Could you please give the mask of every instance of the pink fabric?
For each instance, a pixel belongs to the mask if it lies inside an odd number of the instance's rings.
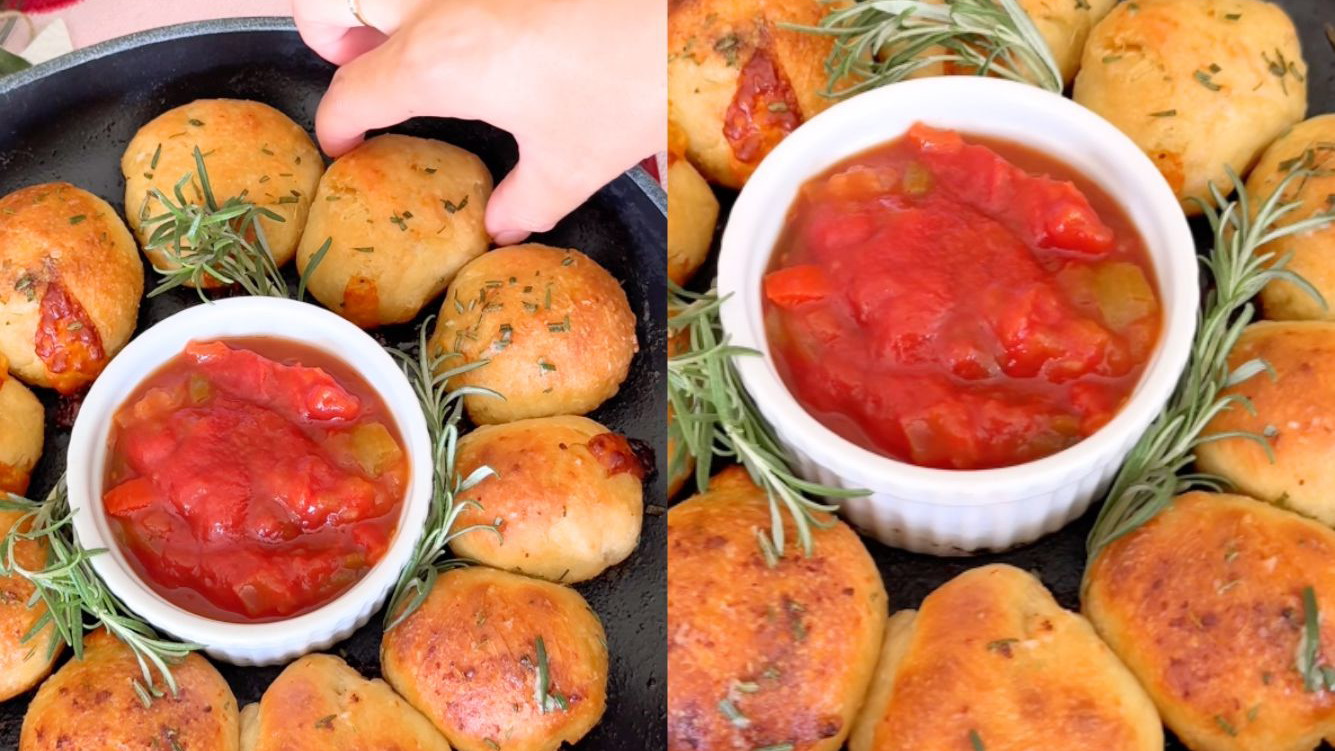
[[[291,0],[169,0],[165,2],[157,0],[81,0],[75,4],[47,13],[34,14],[34,20],[40,28],[46,18],[60,17],[65,21],[75,48],[82,47],[151,28],[187,22],[218,18],[256,16],[287,16],[291,14]]]

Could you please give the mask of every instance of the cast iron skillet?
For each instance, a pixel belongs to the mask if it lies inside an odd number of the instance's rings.
[[[303,46],[289,19],[238,19],[177,26],[114,40],[0,80],[0,195],[39,182],[64,180],[85,188],[123,209],[123,184],[118,165],[123,149],[138,127],[164,110],[201,97],[251,98],[275,106],[308,129],[334,69]],[[639,169],[615,180],[552,230],[534,240],[585,251],[621,280],[637,318],[640,351],[619,394],[590,417],[652,446],[658,467],[646,483],[645,503],[660,503],[665,493],[665,287],[666,199],[658,185]],[[652,506],[638,550],[628,561],[580,587],[606,626],[611,659],[608,709],[603,720],[578,747],[603,751],[665,749],[665,524]],[[517,148],[510,135],[479,122],[420,118],[390,130],[441,139],[479,154],[498,181],[517,161]],[[38,389],[47,409],[47,444],[30,495],[42,498],[64,469],[69,430],[76,403]],[[333,650],[367,677],[379,677],[380,614]],[[244,668],[218,663],[242,707],[258,699],[282,667]],[[143,302],[138,330],[198,301],[191,291],[178,291]],[[0,749],[15,749],[30,693],[0,704]],[[377,333],[389,345],[416,341],[416,324],[389,328]],[[155,278],[146,265],[148,285]]]
[[[1099,507],[1097,502],[1088,513],[1062,530],[1029,545],[1004,553],[962,558],[944,558],[912,553],[886,546],[869,537],[862,538],[880,570],[888,592],[891,612],[919,607],[922,600],[935,589],[964,571],[992,563],[1006,563],[1028,571],[1039,577],[1063,607],[1079,611],[1079,589],[1085,566],[1085,541]],[[1272,0],[1287,11],[1299,29],[1304,57],[1308,65],[1309,116],[1335,112],[1335,49],[1325,36],[1325,23],[1335,24],[1335,4],[1330,0]],[[713,274],[718,246],[716,235],[713,254],[690,286],[703,291]],[[735,196],[735,191],[715,188],[722,206],[717,229],[720,236]],[[1209,248],[1210,230],[1203,220],[1197,219],[1191,223],[1200,249]],[[1167,731],[1166,751],[1186,751],[1185,747]],[[688,486],[673,500],[678,502],[692,495],[694,486]],[[1333,748],[1323,744],[1322,750]]]

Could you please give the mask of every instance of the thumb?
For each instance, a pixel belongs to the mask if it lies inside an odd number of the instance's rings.
[[[487,231],[498,245],[509,245],[521,242],[531,233],[548,231],[559,221],[589,198],[604,183],[579,174],[562,173],[559,165],[549,165],[536,158],[524,156],[521,148],[521,158],[517,165],[499,184],[488,201],[486,216]]]

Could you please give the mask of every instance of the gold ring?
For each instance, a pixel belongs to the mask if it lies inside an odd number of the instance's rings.
[[[348,7],[352,14],[361,25],[367,27],[372,27],[372,24],[369,23],[362,14],[360,10],[360,4],[359,0],[348,0]]]

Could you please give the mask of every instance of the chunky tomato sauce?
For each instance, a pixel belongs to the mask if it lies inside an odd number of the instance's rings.
[[[118,540],[141,576],[169,600],[195,613],[230,621],[264,621],[300,614],[330,601],[358,581],[385,553],[393,534],[408,476],[407,456],[390,414],[380,399],[352,369],[327,354],[293,342],[267,339],[194,342],[146,381],[116,413],[111,432],[103,502]]]
[[[922,466],[967,469],[1015,465],[1055,453],[1089,436],[1117,413],[1140,377],[1160,331],[1160,309],[1151,265],[1137,231],[1117,204],[1094,184],[1060,163],[1012,144],[965,139],[956,133],[915,125],[904,138],[849,159],[804,185],[789,214],[764,286],[768,336],[781,377],[809,413],[849,440],[888,456]]]

